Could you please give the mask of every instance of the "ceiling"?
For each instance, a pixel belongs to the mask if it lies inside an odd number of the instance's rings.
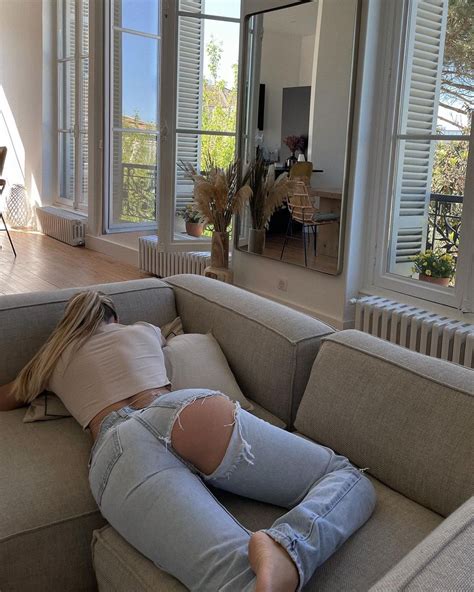
[[[276,10],[271,12],[265,13],[264,18],[264,30],[269,30],[273,32],[279,32],[289,34],[304,36],[315,34],[318,8],[317,1],[312,1],[303,4],[280,10]]]

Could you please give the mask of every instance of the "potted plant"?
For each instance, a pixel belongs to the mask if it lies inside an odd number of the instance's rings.
[[[295,155],[296,150],[304,150],[305,144],[305,140],[303,136],[288,136],[283,139],[284,144],[288,147],[291,152],[291,156],[287,160],[287,166],[290,167],[298,161]]]
[[[249,230],[249,236],[248,251],[259,254],[263,253],[265,242],[265,232],[271,217],[275,210],[282,206],[283,202],[287,195],[288,191],[288,177],[287,173],[282,174],[275,181],[275,169],[274,165],[266,166],[262,158],[258,158],[250,164],[248,169],[244,177],[243,182],[248,184],[252,191],[252,195],[249,199],[249,206],[251,217],[251,227]]]
[[[201,237],[202,234],[206,225],[206,222],[193,203],[185,205],[187,206],[178,212],[178,216],[184,219],[186,232],[189,235],[195,237]]]
[[[192,179],[194,183],[194,207],[205,220],[212,230],[211,257],[211,267],[227,268],[229,252],[229,230],[233,215],[242,211],[244,205],[251,195],[251,188],[239,182],[239,170],[240,164],[238,160],[233,162],[225,169],[218,167],[209,155],[204,165],[205,171],[198,173],[192,164],[181,162],[180,166],[188,178]]]
[[[444,286],[448,286],[455,273],[456,265],[456,261],[453,255],[438,250],[436,251],[428,250],[413,257],[412,260],[414,264],[412,270],[419,274],[419,279],[428,282]]]

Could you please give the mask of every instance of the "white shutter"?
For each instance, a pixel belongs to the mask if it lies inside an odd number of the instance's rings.
[[[197,130],[201,128],[201,105],[203,70],[203,22],[201,18],[179,17],[178,46],[178,77],[177,128]],[[200,168],[201,148],[200,135],[191,133],[179,133],[177,137],[177,163],[183,161],[192,164],[196,169]],[[193,182],[185,179],[182,170],[177,166],[176,191],[176,207],[180,209],[192,201]],[[200,12],[204,0],[181,0],[180,9],[192,12]]]
[[[392,232],[390,255],[390,271],[406,275],[410,273],[412,266],[411,257],[424,250],[426,241],[427,217],[431,191],[432,164],[435,143],[425,137],[436,132],[437,114],[444,50],[448,0],[412,0],[410,17],[408,23],[406,61],[403,91],[401,95],[402,105],[400,133],[405,135],[420,134],[421,140],[405,139],[399,141],[397,157],[397,174],[394,190],[394,202]]]

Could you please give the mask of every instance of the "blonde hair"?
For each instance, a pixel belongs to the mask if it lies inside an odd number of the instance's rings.
[[[13,384],[13,392],[18,401],[29,403],[44,390],[59,358],[68,346],[75,342],[76,349],[80,348],[89,337],[95,332],[102,322],[109,322],[111,318],[118,319],[114,303],[109,297],[99,291],[84,291],[73,296],[68,302],[63,317],[48,339],[41,348],[25,367],[20,372]]]

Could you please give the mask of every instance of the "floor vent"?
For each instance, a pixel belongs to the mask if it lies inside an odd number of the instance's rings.
[[[356,313],[355,328],[383,339],[429,356],[439,358],[457,363],[474,369],[474,325],[460,321],[409,305],[401,303],[377,296],[369,296],[356,299]]]
[[[158,244],[156,236],[139,237],[139,266],[141,270],[155,275],[162,278],[178,274],[195,274],[202,275],[206,267],[210,265],[210,251],[198,252],[185,252],[181,251],[165,252],[158,250]]]
[[[86,225],[83,217],[81,217],[74,213],[50,206],[44,206],[36,209],[37,216],[43,233],[51,237],[73,246],[83,246],[85,243]]]

